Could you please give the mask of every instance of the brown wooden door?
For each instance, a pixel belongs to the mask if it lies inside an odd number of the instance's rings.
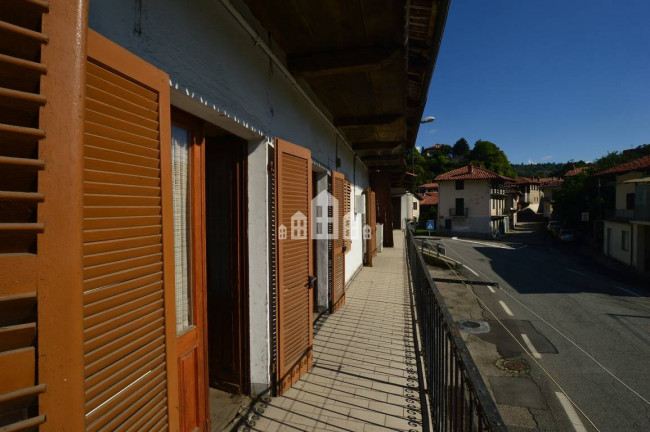
[[[336,228],[333,233],[332,246],[332,296],[330,309],[332,313],[339,309],[345,302],[345,258],[346,242],[344,238],[345,201],[346,189],[346,183],[344,175],[338,172],[332,172],[332,194],[336,201],[334,202],[333,215]]]
[[[176,322],[179,382],[180,422],[180,431],[209,430],[205,352],[205,311],[204,294],[205,288],[204,265],[204,232],[203,228],[205,217],[203,194],[204,163],[203,158],[204,147],[201,132],[201,122],[196,118],[175,109],[172,113],[172,183],[174,214],[175,269],[176,294]]]
[[[282,140],[276,140],[276,195],[276,267],[277,329],[277,391],[280,395],[287,390],[304,374],[311,368],[313,359],[313,330],[312,326],[313,306],[313,298],[310,292],[310,277],[313,273],[311,230],[311,219],[312,175],[311,154],[309,150]]]
[[[246,215],[245,146],[232,138],[222,139],[208,139],[206,147],[206,196],[207,218],[206,234],[207,244],[207,279],[209,356],[209,377],[211,386],[233,393],[247,392],[247,332],[246,247],[245,224],[247,219]]]
[[[167,75],[94,32],[89,32],[86,82],[84,144],[84,188],[83,265],[85,414],[86,430],[125,430],[165,428],[176,403],[167,402],[178,393],[171,383],[176,383],[175,352],[174,310],[174,265],[171,190],[169,87]]]

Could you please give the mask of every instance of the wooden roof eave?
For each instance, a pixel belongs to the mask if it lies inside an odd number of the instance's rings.
[[[406,109],[407,113],[407,127],[406,148],[408,149],[414,146],[427,99],[427,94],[432,77],[440,47],[448,13],[450,0],[414,0],[409,7],[409,22],[416,11],[421,9],[429,4],[431,9],[428,25],[428,34],[433,34],[430,39],[417,42],[411,37],[411,33],[421,32],[421,28],[417,30],[409,31],[408,49],[409,59],[407,74],[418,75],[418,68],[423,75],[416,98],[407,103]],[[423,55],[428,51],[429,56]]]

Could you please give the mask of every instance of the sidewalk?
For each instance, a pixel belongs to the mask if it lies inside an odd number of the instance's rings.
[[[415,356],[403,233],[397,230],[394,236],[395,248],[386,248],[373,259],[374,267],[364,267],[348,287],[345,306],[332,315],[321,318],[314,329],[314,368],[281,397],[267,398],[253,406],[254,416],[242,430],[265,431],[378,431],[383,430],[422,431],[419,392],[419,380]]]

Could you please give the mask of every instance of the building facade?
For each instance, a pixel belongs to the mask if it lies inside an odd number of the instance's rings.
[[[505,183],[513,180],[480,167],[469,165],[464,167],[444,173],[436,177],[435,181],[439,183],[438,222],[438,228],[441,233],[474,237],[493,238],[505,233],[510,225],[509,217],[510,211],[507,200],[508,192]]]
[[[600,177],[601,183],[613,178],[615,190],[615,208],[607,211],[604,223],[603,244],[603,253],[642,272],[650,272],[650,155],[614,167],[596,174]]]
[[[562,178],[549,177],[551,178],[540,178],[541,203],[542,211],[546,220],[552,219],[553,214],[554,192],[560,188],[563,182]]]
[[[2,4],[0,139],[0,314],[3,330],[0,348],[0,428],[56,430],[209,430],[209,387],[251,395],[283,393],[312,366],[314,311],[336,311],[345,301],[345,287],[364,263],[372,264],[375,219],[392,226],[391,188],[402,186],[405,174],[402,151],[414,144],[449,2],[432,0],[410,10],[400,1],[389,2],[365,28],[368,11],[347,9],[344,1],[300,8],[292,2],[229,1],[149,2],[75,0],[67,2],[13,1]],[[335,221],[311,225],[313,217],[336,217],[339,234],[331,231]],[[326,205],[312,199],[325,192],[331,197]]]

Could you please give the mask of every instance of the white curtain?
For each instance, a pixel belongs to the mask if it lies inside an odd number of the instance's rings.
[[[180,127],[172,126],[172,164],[173,186],[173,211],[175,267],[176,323],[177,333],[181,333],[192,324],[192,306],[190,284],[190,217],[190,135],[188,131]]]

